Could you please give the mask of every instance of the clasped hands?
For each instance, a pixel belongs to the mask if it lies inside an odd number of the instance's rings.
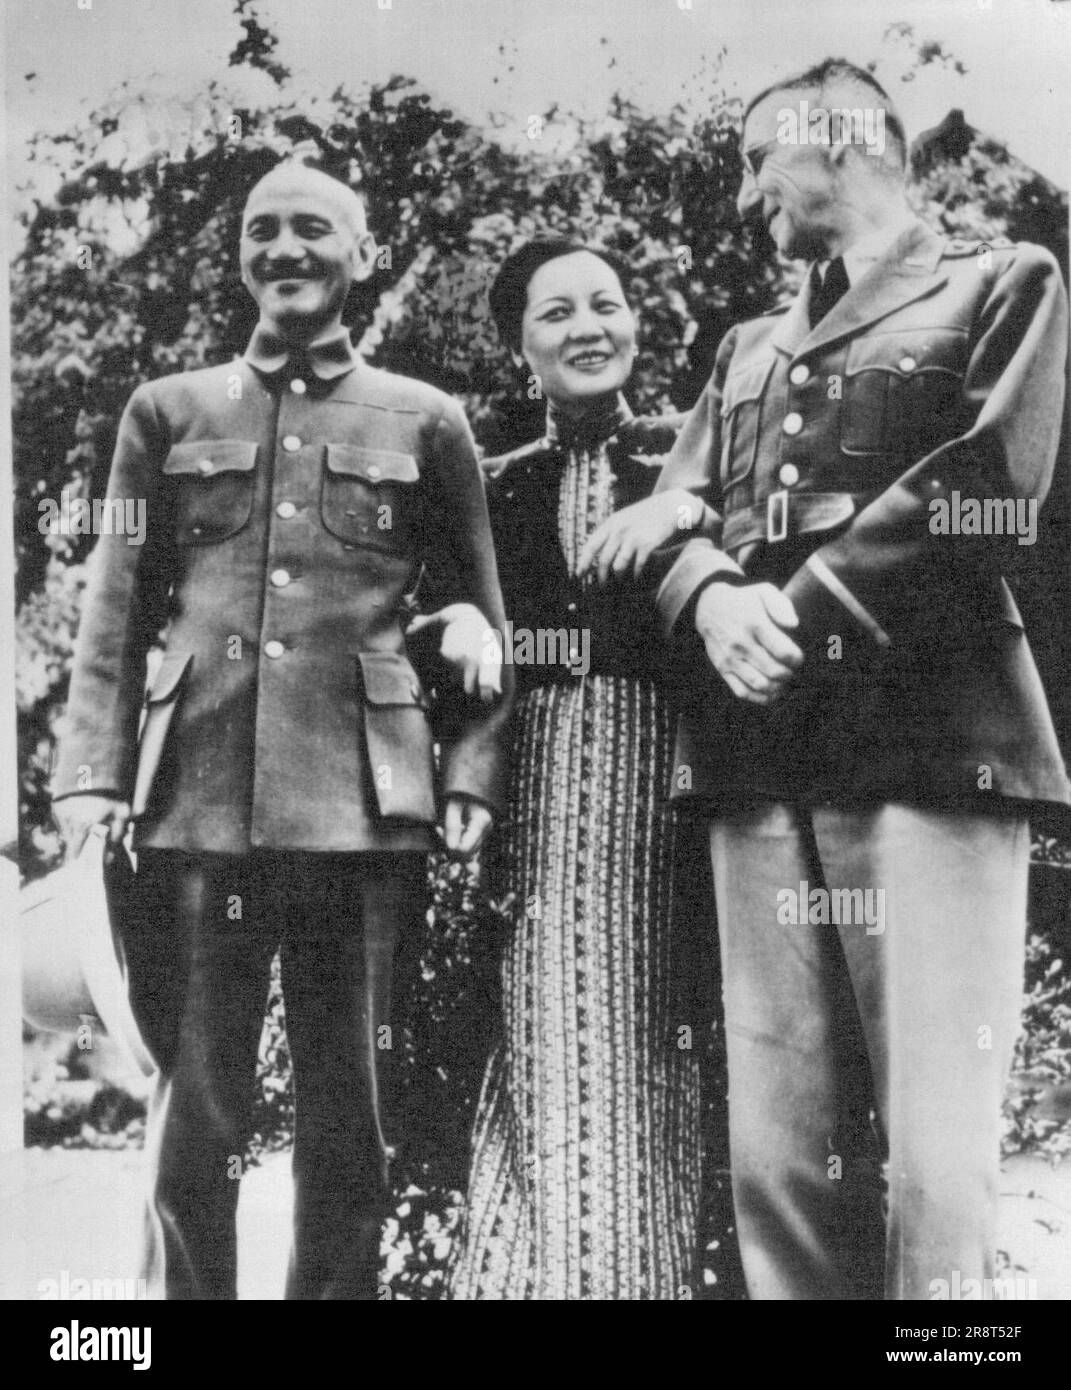
[[[700,593],[695,612],[695,626],[704,643],[709,660],[738,699],[766,706],[777,700],[802,664],[803,652],[788,634],[798,627],[798,617],[790,600],[781,590],[769,583],[739,585],[715,580]],[[697,526],[697,499],[684,489],[669,490],[618,511],[591,534],[578,560],[580,573],[595,569],[600,583],[606,584],[611,575],[640,574],[654,550],[681,532]]]

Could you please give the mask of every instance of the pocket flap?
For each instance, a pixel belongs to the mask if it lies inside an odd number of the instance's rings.
[[[426,708],[425,698],[417,673],[406,657],[400,654],[385,652],[358,652],[366,700],[371,704],[379,706],[416,706]]]
[[[338,444],[327,444],[327,466],[329,472],[344,476],[356,477],[372,485],[388,482],[413,483],[419,481],[419,471],[415,457],[405,453]]]
[[[208,440],[202,441],[183,442],[172,447],[164,462],[163,472],[168,475],[196,475],[207,478],[219,473],[253,470],[255,463],[257,446],[255,442],[240,440]]]
[[[146,704],[153,705],[164,702],[174,697],[192,661],[192,653],[176,653],[164,653],[150,691],[146,698]]]
[[[721,415],[725,417],[742,404],[761,399],[776,359],[771,358],[733,372],[727,378],[724,385],[721,408]]]
[[[849,345],[844,374],[850,377],[868,371],[884,371],[906,380],[918,372],[939,372],[962,377],[966,356],[966,330],[952,327],[868,335],[856,338]]]

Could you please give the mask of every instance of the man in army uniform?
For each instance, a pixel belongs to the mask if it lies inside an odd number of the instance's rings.
[[[375,253],[359,197],[327,174],[289,161],[254,186],[243,213],[241,276],[261,312],[244,360],[153,381],[135,391],[120,426],[108,497],[145,499],[149,526],[143,547],[104,534],[93,556],[54,791],[56,818],[71,855],[98,824],[118,843],[132,817],[138,860],[136,908],[126,942],[133,1004],[159,1068],[147,1139],[154,1173],[146,1262],[153,1290],[172,1298],[235,1298],[237,1177],[249,1135],[256,1061],[271,960],[280,947],[296,1096],[295,1229],[287,1292],[293,1298],[374,1298],[387,1183],[392,972],[419,949],[426,894],[424,865],[441,809],[446,847],[462,857],[475,851],[502,799],[507,701],[462,703],[443,742],[438,787],[426,692],[405,651],[403,601],[423,567],[440,599],[474,604],[499,624],[503,615],[481,478],[462,409],[434,388],[373,369],[357,357],[340,317],[351,283],[370,274]],[[149,649],[163,627],[167,640],[138,731]]]
[[[1069,801],[1069,786],[1044,696],[1009,583],[1031,550],[1009,520],[1045,498],[1058,448],[1066,362],[1066,299],[1056,263],[1038,246],[949,242],[913,217],[904,200],[905,135],[885,93],[868,73],[835,59],[760,94],[745,111],[740,215],[762,217],[783,254],[812,262],[794,301],[725,335],[711,380],[668,457],[659,488],[691,487],[720,514],[720,536],[688,539],[659,586],[657,603],[667,629],[695,642],[695,668],[717,671],[680,724],[676,791],[707,798],[722,952],[729,1062],[732,1177],[744,1266],[753,1299],[932,1298],[962,1279],[993,1275],[1001,1100],[1019,1020],[1031,808]],[[783,113],[805,101],[811,109],[883,111],[886,149],[879,155],[852,142],[787,143]],[[641,517],[620,515],[592,543],[598,563],[624,569],[649,542]],[[950,511],[987,516],[998,524],[948,525]]]

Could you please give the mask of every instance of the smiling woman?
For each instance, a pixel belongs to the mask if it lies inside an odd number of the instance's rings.
[[[518,325],[519,349],[513,349],[516,362],[525,359],[544,393],[565,416],[580,417],[601,400],[611,402],[630,376],[637,349],[635,319],[624,295],[620,268],[604,254],[582,249],[538,264],[538,258],[547,251],[547,244],[534,243],[529,262],[535,265],[527,284]]]
[[[558,237],[528,242],[506,260],[492,288],[491,305],[500,334],[549,402],[545,437],[487,465],[489,501],[507,616],[517,631],[579,631],[591,640],[583,666],[552,656],[516,668],[519,697],[514,728],[514,767],[498,880],[518,907],[503,967],[504,1034],[489,1066],[477,1119],[467,1218],[452,1272],[451,1296],[458,1299],[668,1299],[692,1296],[700,1168],[698,1053],[691,1052],[691,1018],[675,994],[679,976],[670,966],[682,925],[674,873],[676,827],[663,801],[670,774],[673,716],[664,688],[668,663],[647,596],[635,576],[647,555],[607,547],[589,558],[589,541],[600,524],[650,493],[675,434],[674,421],[634,419],[622,395],[636,355],[637,323],[626,294],[627,267],[611,254]],[[679,519],[680,496],[669,494],[663,518],[671,535]]]

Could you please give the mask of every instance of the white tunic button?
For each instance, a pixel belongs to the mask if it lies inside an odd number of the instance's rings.
[[[270,576],[270,581],[273,586],[279,588],[287,586],[291,582],[291,577],[288,571],[280,568],[273,571]]]
[[[211,474],[214,470],[215,465],[211,459],[205,458],[198,461],[197,466],[198,471],[204,475]]]
[[[297,510],[295,504],[289,501],[285,501],[278,504],[276,511],[277,515],[284,519],[289,519],[295,516]]]
[[[781,466],[778,476],[782,485],[789,488],[798,482],[800,477],[798,468],[793,463],[787,463]]]
[[[283,643],[277,640],[270,640],[265,643],[264,650],[266,656],[273,659],[277,659],[283,655],[285,650]]]
[[[794,385],[802,385],[809,379],[810,373],[810,369],[804,364],[800,363],[791,368],[789,375],[790,382]]]
[[[373,480],[378,480],[381,475],[381,469],[378,465],[372,464],[367,467],[367,476]]]
[[[295,452],[299,450],[301,446],[301,441],[299,437],[295,435],[286,435],[282,441],[282,448],[288,452]]]
[[[305,381],[300,378],[295,378],[289,384],[290,389],[294,394],[303,395],[307,390],[307,386]]]
[[[803,417],[797,412],[791,412],[784,418],[782,427],[785,434],[793,436],[799,433],[803,427]]]
[[[906,355],[900,359],[898,365],[900,370],[905,373],[913,371],[917,365],[916,359],[909,355]]]

